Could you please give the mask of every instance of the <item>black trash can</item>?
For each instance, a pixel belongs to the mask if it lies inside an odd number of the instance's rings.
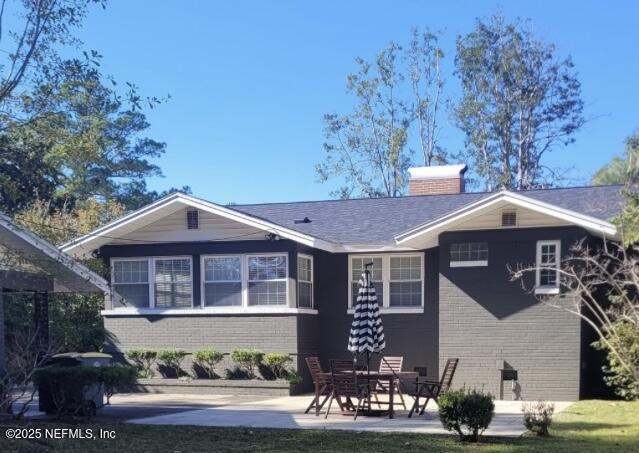
[[[98,367],[111,365],[112,355],[94,352],[86,353],[78,353],[72,352],[70,353],[58,354],[53,356],[47,361],[46,366],[60,366],[64,367],[87,366]],[[78,393],[75,395],[68,395],[68,399],[74,399],[78,401],[82,401],[89,402],[88,409],[93,413],[104,406],[104,386],[101,384],[94,384],[84,389],[75,389]],[[48,414],[57,414],[57,408],[55,403],[51,386],[47,383],[40,383],[38,388],[39,404],[39,410]],[[85,391],[83,395],[79,392]],[[79,412],[86,412],[84,409]]]

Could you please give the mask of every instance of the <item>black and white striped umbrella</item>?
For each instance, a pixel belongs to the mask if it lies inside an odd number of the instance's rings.
[[[354,353],[380,353],[385,347],[385,339],[375,289],[373,284],[370,280],[370,273],[364,272],[359,282],[359,287],[353,322],[351,327],[348,344],[348,350]]]

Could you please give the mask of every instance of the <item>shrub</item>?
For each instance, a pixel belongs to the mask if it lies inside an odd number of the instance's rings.
[[[286,367],[293,360],[289,353],[272,352],[270,353],[266,353],[264,357],[266,364],[277,378],[285,378],[288,371]]]
[[[181,365],[183,361],[187,354],[187,352],[183,350],[175,349],[165,349],[158,351],[157,356],[159,362],[169,369],[175,372],[175,377],[179,377],[181,370]]]
[[[110,398],[116,393],[117,387],[125,386],[133,384],[136,381],[137,371],[135,367],[119,365],[112,365],[112,366],[101,367],[102,380],[104,384],[105,394],[107,399],[106,404],[110,404]]]
[[[483,393],[476,390],[468,390],[464,389],[449,391],[443,394],[438,398],[439,414],[442,423],[447,430],[457,432],[461,440],[477,442],[480,436],[489,425],[494,415],[494,404],[492,395]]]
[[[549,436],[549,428],[552,422],[552,418],[554,411],[554,404],[550,403],[546,403],[543,401],[537,401],[539,402],[525,404],[521,407],[524,414],[524,423],[526,428],[530,431],[540,436]]]
[[[262,351],[254,349],[238,349],[233,351],[231,355],[232,360],[237,364],[241,371],[243,371],[251,378],[255,377],[255,369],[263,362],[264,354]]]
[[[606,330],[603,337],[593,344],[597,349],[607,351],[607,363],[603,368],[606,374],[604,378],[607,385],[613,388],[616,394],[625,399],[630,400],[639,399],[639,325],[626,320],[618,320],[611,324],[612,329]]]
[[[221,352],[210,349],[202,349],[194,351],[192,355],[194,364],[198,365],[203,368],[206,372],[209,378],[212,379],[216,377],[216,374],[214,370],[215,366],[221,361],[222,361],[224,356]]]
[[[302,382],[302,377],[296,371],[290,370],[286,370],[284,376],[282,377],[288,381],[290,385],[294,385],[299,384]]]
[[[138,370],[138,376],[145,378],[149,378],[153,376],[153,366],[157,357],[157,352],[152,350],[140,349],[135,349],[127,352],[126,355],[128,359],[132,361]]]
[[[53,411],[59,419],[63,415],[84,415],[90,417],[96,409],[91,399],[93,395],[89,395],[89,390],[100,391],[102,386],[96,385],[102,383],[102,368],[86,366],[53,366],[39,369],[33,377],[40,390],[40,400],[46,412]]]

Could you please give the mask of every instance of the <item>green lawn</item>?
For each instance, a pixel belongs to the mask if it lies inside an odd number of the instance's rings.
[[[126,452],[226,452],[261,451],[276,452],[318,451],[345,452],[402,452],[419,450],[433,452],[479,451],[484,452],[620,452],[639,451],[639,402],[584,401],[575,404],[556,417],[551,438],[524,437],[519,439],[487,439],[479,445],[462,444],[451,436],[432,436],[408,434],[380,434],[339,431],[252,429],[230,428],[210,428],[175,426],[152,426],[119,424],[105,425],[72,425],[76,427],[92,427],[96,433],[99,428],[116,430],[117,438],[113,440],[52,440],[36,442],[9,441],[3,436],[7,426],[3,426],[0,441],[0,452],[35,452],[104,453],[113,451]],[[33,425],[41,428],[52,425]]]

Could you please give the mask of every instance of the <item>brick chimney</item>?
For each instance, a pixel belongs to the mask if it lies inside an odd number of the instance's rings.
[[[464,192],[464,174],[467,169],[467,165],[451,165],[420,167],[414,167],[407,169],[410,175],[409,184],[409,195],[454,194]]]

